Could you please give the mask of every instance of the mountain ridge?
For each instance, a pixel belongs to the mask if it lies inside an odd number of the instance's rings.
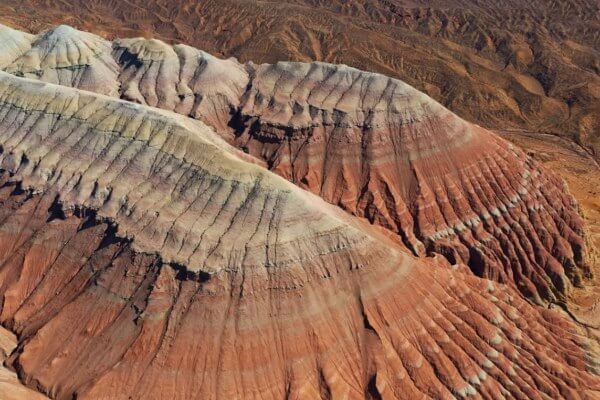
[[[54,399],[325,398],[375,399],[448,398],[595,398],[600,391],[597,339],[555,305],[584,277],[582,222],[564,183],[516,147],[480,127],[468,123],[404,83],[342,66],[323,64],[238,65],[180,45],[178,52],[160,41],[136,39],[118,42],[116,55],[101,51],[81,64],[78,31],[60,26],[57,32],[43,33],[6,67],[14,73],[0,73],[0,323],[17,335],[18,343],[5,362],[25,385]],[[336,190],[329,195],[304,171],[324,171],[322,180],[341,190],[346,204],[356,204],[356,194],[371,196],[378,210],[395,210],[419,229],[394,231],[381,220],[337,207]],[[493,262],[465,265],[464,250],[483,249],[475,239],[498,244],[499,253],[487,252]],[[391,186],[352,191],[361,169],[382,178],[367,181]],[[447,230],[428,251],[417,235],[438,230]],[[489,219],[470,216],[474,209],[489,211]],[[96,89],[119,88],[112,96],[95,93]],[[43,70],[22,67],[45,59]],[[243,109],[249,120],[230,122]],[[177,77],[166,66],[180,62]],[[185,116],[194,108],[200,121]],[[106,72],[111,58],[118,69]],[[238,83],[245,82],[239,99]],[[328,168],[314,168],[327,160]]]
[[[112,45],[100,38],[62,25],[31,40],[31,46],[5,68],[14,74],[103,93],[109,88],[112,96],[190,116],[212,126],[226,141],[261,161],[271,170],[347,211],[395,233],[414,254],[441,253],[452,263],[463,262],[479,275],[520,285],[519,289],[538,302],[562,300],[571,284],[580,285],[590,271],[585,263],[582,221],[560,179],[540,170],[531,157],[484,129],[461,119],[435,101],[401,81],[348,67],[322,63],[239,64],[235,59],[221,60],[199,50],[182,45],[172,47],[156,39],[118,39]],[[32,63],[43,69],[27,67]],[[90,61],[80,65],[80,58]],[[105,65],[112,65],[107,75]],[[40,57],[47,62],[41,67]]]

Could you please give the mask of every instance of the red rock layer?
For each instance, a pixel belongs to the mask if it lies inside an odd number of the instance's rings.
[[[272,170],[353,214],[364,217],[399,234],[407,246],[417,254],[436,252],[445,255],[450,261],[467,263],[476,274],[502,282],[512,282],[525,294],[539,301],[561,297],[570,282],[580,283],[583,254],[583,224],[573,200],[562,180],[547,171],[520,150],[481,127],[465,122],[430,99],[399,81],[345,67],[322,64],[282,64],[258,66],[240,109],[236,144],[267,161]]]
[[[298,266],[267,268],[267,278],[250,270],[222,271],[215,275],[188,272],[183,266],[163,263],[157,254],[141,254],[131,249],[130,241],[118,238],[111,223],[98,221],[92,211],[64,212],[52,194],[34,195],[6,182],[0,190],[0,294],[3,306],[0,320],[20,335],[20,346],[10,359],[23,381],[57,399],[112,399],[351,398],[411,399],[425,397],[440,399],[463,397],[494,399],[591,398],[600,388],[600,379],[590,372],[596,370],[596,358],[585,350],[586,342],[575,327],[555,312],[533,307],[509,287],[452,270],[439,259],[373,256],[348,248]]]
[[[600,391],[594,344],[559,313],[533,306],[512,287],[482,279],[440,257],[413,257],[389,231],[355,218],[250,161],[250,157],[227,144],[203,123],[175,114],[68,87],[0,74],[0,322],[18,335],[19,345],[8,360],[24,383],[56,399],[85,398],[91,399],[372,398],[396,399],[473,397],[480,398],[588,398]]]
[[[401,81],[343,66],[320,63],[280,63],[273,65],[242,65],[233,60],[220,60],[198,50],[182,45],[171,47],[157,40],[127,39],[115,41],[110,52],[108,41],[62,26],[33,40],[30,50],[20,57],[12,50],[9,55],[16,59],[5,69],[11,72],[104,93],[107,87],[118,87],[118,95],[127,100],[175,111],[201,120],[211,125],[227,140],[265,162],[271,170],[347,211],[396,232],[413,254],[440,253],[452,262],[465,262],[478,275],[511,284],[538,302],[562,300],[570,283],[579,284],[586,269],[583,260],[582,222],[573,199],[560,179],[542,168],[522,152],[488,131],[462,120],[431,99]],[[97,85],[98,79],[60,79],[65,62],[72,62],[76,77],[105,69],[115,59],[119,71],[100,73],[115,84]],[[33,63],[41,53],[46,63]],[[14,31],[2,31],[4,35],[16,36]],[[80,59],[97,60],[81,65]],[[46,54],[51,47],[58,55]]]

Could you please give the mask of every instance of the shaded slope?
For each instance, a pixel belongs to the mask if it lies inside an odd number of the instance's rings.
[[[15,372],[4,366],[4,362],[8,355],[12,353],[17,344],[15,335],[2,327],[0,327],[0,364],[0,392],[3,400],[46,400],[48,398],[24,386],[19,380]]]
[[[211,125],[228,141],[266,163],[269,168],[289,180],[354,214],[395,232],[414,254],[441,253],[452,262],[465,262],[478,275],[517,285],[522,292],[539,302],[562,300],[570,282],[578,285],[587,271],[583,261],[582,223],[573,200],[561,180],[545,171],[525,154],[481,127],[464,121],[430,98],[401,81],[347,67],[321,63],[240,64],[233,60],[221,60],[196,49],[181,45],[171,47],[160,41],[139,39],[116,40],[112,47],[119,71],[110,87],[119,86],[119,96],[127,100],[175,111],[201,120]],[[44,37],[65,37],[49,31],[36,39],[37,46],[47,48]],[[19,74],[26,52],[6,69]],[[47,65],[38,74],[42,80],[55,75],[53,65]],[[69,31],[69,40],[76,40],[77,31],[59,26],[60,32]],[[84,69],[95,72],[97,61],[92,60]],[[104,49],[109,47],[108,42],[96,37]],[[89,34],[82,32],[79,41],[85,41]],[[108,58],[106,51],[93,60]],[[66,85],[83,86],[74,81]]]
[[[0,74],[2,186],[0,193],[0,293],[2,297],[1,322],[19,334],[20,346],[10,360],[26,383],[56,398],[227,398],[413,398],[425,395],[435,398],[472,395],[484,398],[585,398],[600,389],[595,356],[586,339],[557,312],[533,307],[512,288],[454,270],[440,258],[414,258],[388,238],[384,231],[355,219],[265,170],[243,160],[245,156],[224,143],[204,125],[168,113],[70,89]],[[140,182],[147,182],[152,189],[138,199]],[[273,195],[273,207],[266,207],[261,198]],[[186,229],[191,233],[181,243],[177,240]],[[191,212],[199,202],[205,205],[195,215]],[[179,245],[198,250],[190,253],[179,250]],[[247,183],[255,188],[239,193]]]

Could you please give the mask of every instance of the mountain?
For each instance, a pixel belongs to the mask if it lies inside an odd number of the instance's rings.
[[[477,394],[484,396],[559,397],[600,389],[590,351],[580,330],[554,311],[533,307],[511,288],[455,270],[441,258],[414,258],[382,230],[355,219],[256,165],[247,162],[206,127],[182,117],[67,88],[4,75],[0,79],[2,163],[3,167],[1,261],[2,322],[17,333],[21,341],[10,360],[24,382],[54,398],[151,398],[314,397],[327,396],[411,398],[425,394],[435,397]]]
[[[94,2],[75,0],[3,0],[0,5],[0,21],[34,33],[64,23],[111,38],[139,36],[155,37],[171,43],[186,43],[224,57],[234,56],[245,62],[274,63],[281,61],[323,61],[337,64],[341,63],[401,79],[432,97],[462,117],[488,128],[533,131],[560,135],[585,147],[598,160],[600,153],[600,74],[600,7],[596,0],[504,0],[500,1],[480,0],[289,0],[285,1],[211,0],[199,2],[187,0],[133,0],[125,1],[99,0]]]
[[[594,398],[600,391],[597,339],[559,307],[573,284],[580,285],[585,277],[583,224],[564,182],[519,149],[481,127],[462,120],[435,101],[401,81],[347,67],[321,63],[240,64],[182,45],[172,47],[154,39],[121,39],[113,42],[63,25],[33,37],[8,28],[0,28],[0,43],[13,50],[4,54],[0,80],[0,323],[16,335],[17,345],[5,362],[25,386],[56,399],[323,398],[446,398],[476,396],[483,398]]]
[[[169,110],[200,120],[213,127],[225,140],[260,160],[271,170],[353,214],[391,230],[414,255],[440,253],[452,263],[463,262],[478,275],[513,285],[538,302],[563,301],[571,283],[579,284],[588,272],[584,259],[583,225],[572,198],[561,180],[544,170],[519,149],[479,126],[464,121],[430,98],[401,81],[343,66],[321,63],[240,64],[234,59],[222,60],[185,45],[170,46],[155,39],[120,39],[111,44],[98,37],[63,25],[32,38],[31,47],[14,59],[4,70],[13,74],[115,96],[133,102]]]

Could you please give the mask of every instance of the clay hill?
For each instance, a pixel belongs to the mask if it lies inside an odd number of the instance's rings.
[[[173,0],[84,1],[76,0],[1,0],[0,5],[0,22],[34,33],[64,23],[111,38],[143,36],[159,38],[169,43],[186,43],[214,54],[258,63],[284,61],[322,61],[345,64],[401,79],[429,95],[465,119],[496,129],[514,129],[556,134],[575,141],[600,159],[600,35],[600,6],[597,0],[343,0],[291,0],[283,1],[211,0],[207,1]]]
[[[0,30],[0,265],[1,324],[17,336],[2,333],[8,349],[5,367],[16,374],[15,391],[33,390],[56,399],[325,398],[379,399],[450,398],[593,399],[600,395],[597,340],[589,329],[569,316],[566,296],[587,281],[585,227],[565,183],[526,153],[478,125],[469,123],[402,81],[340,65],[317,63],[252,64],[218,58],[192,47],[139,38],[109,40],[62,25],[34,36],[4,26]]]

